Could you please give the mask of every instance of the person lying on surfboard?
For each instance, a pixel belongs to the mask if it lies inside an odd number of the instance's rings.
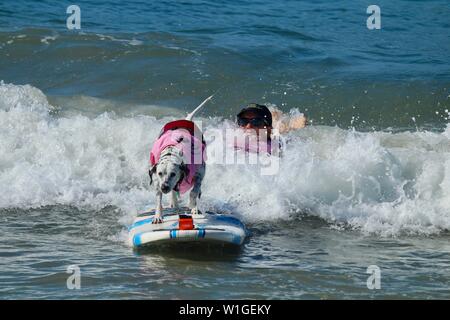
[[[272,129],[277,129],[279,134],[284,134],[290,131],[297,130],[303,128],[307,125],[307,119],[303,114],[290,118],[284,114],[281,110],[274,108],[270,109],[264,105],[253,103],[249,104],[240,111],[237,116],[236,122],[239,127],[244,130],[243,136],[235,141],[235,149],[244,149],[245,151],[258,153],[262,151],[262,149],[270,154],[272,145]]]

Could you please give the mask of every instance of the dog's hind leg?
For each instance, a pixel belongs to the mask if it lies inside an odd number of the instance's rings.
[[[189,207],[191,210],[191,214],[195,215],[197,214],[201,214],[201,213],[198,209],[197,203],[197,199],[201,193],[201,192],[200,188],[196,188],[196,186],[195,185],[190,193],[189,203]]]
[[[156,196],[156,208],[154,218],[152,222],[154,224],[162,223],[162,193],[161,191],[157,191]]]
[[[194,184],[193,188],[190,193],[189,202],[189,207],[191,210],[191,214],[195,215],[198,214],[203,214],[199,211],[197,203],[197,198],[200,198],[201,194],[201,185],[203,178],[203,174],[199,174],[194,177]]]

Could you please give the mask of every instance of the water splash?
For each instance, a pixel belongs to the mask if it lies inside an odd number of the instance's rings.
[[[201,208],[237,213],[248,223],[273,223],[279,220],[289,220],[305,214],[319,217],[334,225],[343,225],[369,233],[391,236],[407,233],[418,234],[434,234],[450,229],[450,126],[442,133],[422,131],[397,133],[377,132],[362,133],[354,130],[343,130],[336,127],[314,126],[289,134],[285,151],[281,161],[279,175],[261,177],[259,168],[249,165],[212,165],[208,167],[203,186],[203,194],[200,204]],[[44,94],[37,88],[0,83],[0,208],[27,208],[58,204],[97,209],[112,205],[121,209],[125,214],[122,223],[129,223],[139,209],[154,204],[154,195],[148,184],[147,166],[150,147],[164,123],[172,119],[165,117],[161,119],[146,115],[120,116],[108,111],[92,118],[75,114],[65,117],[51,113],[55,108],[49,104]],[[203,129],[227,127],[233,124],[219,118],[204,119]]]

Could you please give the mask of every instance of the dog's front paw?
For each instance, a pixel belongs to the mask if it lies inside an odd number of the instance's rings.
[[[203,213],[196,207],[195,207],[191,209],[191,214],[194,215],[200,215]]]
[[[163,222],[162,219],[161,215],[155,215],[153,219],[152,224],[159,224]]]

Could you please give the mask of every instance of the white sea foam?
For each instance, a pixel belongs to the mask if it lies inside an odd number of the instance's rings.
[[[45,36],[45,37],[41,39],[41,42],[48,45],[49,43],[50,45],[50,41],[55,41],[58,37],[58,35],[53,35],[55,36]]]
[[[362,133],[338,128],[317,126],[307,128],[291,134],[282,158],[278,175],[264,177],[254,165],[212,165],[207,167],[200,203],[201,209],[212,209],[239,214],[247,223],[262,222],[272,223],[279,219],[288,220],[300,214],[318,216],[335,225],[351,227],[370,233],[393,236],[405,233],[422,234],[434,234],[450,228],[450,125],[443,133],[421,132],[407,132],[394,134],[381,132]],[[34,87],[0,83],[0,208],[26,208],[58,204],[97,209],[110,205],[117,206],[125,213],[121,221],[125,224],[129,224],[139,208],[154,205],[154,194],[148,185],[147,166],[150,147],[164,124],[171,118],[158,119],[147,115],[118,116],[111,112],[92,117],[76,114],[55,115],[48,112],[53,109],[42,92]],[[203,128],[228,128],[230,124],[215,118],[204,121]]]
[[[143,45],[143,41],[135,39],[134,38],[130,40],[128,39],[119,39],[109,35],[97,34],[97,36],[99,36],[101,41],[106,40],[113,41],[128,44],[126,45],[137,46]]]

